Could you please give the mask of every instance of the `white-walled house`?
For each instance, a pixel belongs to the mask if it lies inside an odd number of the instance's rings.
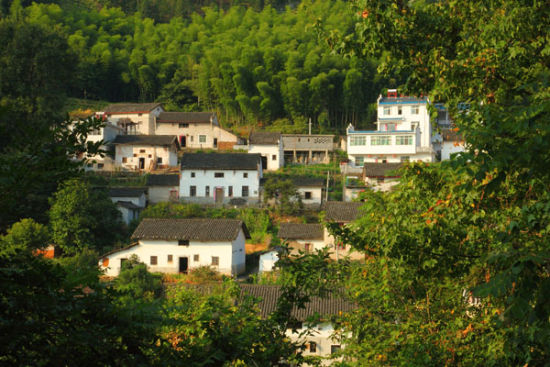
[[[425,97],[418,97],[398,96],[396,90],[389,90],[387,96],[378,98],[378,109],[377,130],[357,130],[350,124],[347,129],[347,149],[348,157],[355,166],[361,166],[365,163],[397,163],[407,161],[415,161],[434,162],[436,158],[436,152],[432,135],[432,128],[428,108],[429,100]]]
[[[141,212],[145,207],[147,202],[147,189],[142,187],[111,187],[109,190],[109,197],[111,198],[112,202],[116,204],[118,210],[121,212],[123,221],[127,224],[136,219],[138,219]]]
[[[334,135],[308,134],[283,134],[282,138],[284,154],[284,162],[287,164],[314,164],[329,163],[331,153],[335,150]]]
[[[175,273],[186,273],[200,266],[209,266],[221,273],[233,276],[240,274],[245,271],[245,239],[250,237],[244,223],[240,220],[230,219],[156,219],[148,218],[143,220],[138,226],[132,236],[135,243],[125,248],[113,251],[102,256],[99,262],[100,267],[104,270],[106,275],[117,276],[121,268],[121,264],[131,256],[136,255],[141,261],[145,263],[151,272]]]
[[[155,118],[164,110],[161,103],[117,103],[106,106],[102,111],[98,111],[95,115],[102,116],[112,123],[124,129],[125,133],[131,135],[141,134],[146,135],[155,135]]]
[[[179,199],[179,174],[148,174],[146,185],[148,188],[148,197],[149,203],[154,204],[161,202],[177,202]]]
[[[360,207],[365,204],[358,202],[326,201],[323,205],[323,209],[325,212],[324,221],[327,222],[337,223],[341,226],[348,225],[359,217],[360,213]],[[325,225],[324,230],[324,242],[326,246],[331,248],[331,258],[338,259],[345,256],[349,256],[353,260],[364,259],[364,254],[355,251],[351,251],[351,246],[336,241],[334,237],[330,234]]]
[[[372,189],[375,191],[389,191],[394,186],[399,183],[400,175],[399,170],[402,166],[402,163],[365,163],[363,173],[365,183]]]
[[[452,154],[463,152],[465,151],[465,142],[463,137],[457,132],[451,129],[446,129],[441,131],[442,142],[441,151],[441,160],[449,160]]]
[[[187,202],[210,204],[220,204],[229,203],[235,199],[243,200],[249,203],[257,203],[260,198],[260,180],[262,176],[261,158],[259,154],[235,153],[185,153],[181,159],[180,190],[180,200]]]
[[[276,263],[279,259],[279,257],[281,250],[280,248],[275,248],[273,249],[267,250],[260,254],[259,258],[259,262],[258,273],[268,272],[273,271]]]
[[[117,167],[128,170],[140,170],[149,171],[162,168],[177,167],[178,163],[177,157],[178,145],[176,136],[170,135],[118,135],[114,141],[115,149],[115,160]]]
[[[321,205],[324,199],[324,191],[326,184],[325,179],[321,178],[302,176],[294,176],[290,178],[299,194],[303,204],[310,207],[317,207]]]
[[[156,119],[156,135],[177,135],[179,144],[183,148],[188,148],[203,149],[207,148],[225,150],[231,150],[239,142],[239,138],[231,132],[222,128],[219,123],[215,112],[162,112]]]
[[[284,153],[281,133],[276,132],[251,132],[249,138],[249,153],[254,154],[260,154],[262,158],[262,169],[268,171],[275,171],[284,166]]]
[[[281,223],[279,228],[278,235],[279,238],[288,242],[294,253],[300,250],[307,253],[319,250],[325,247],[323,226],[317,223],[313,224],[295,223]]]
[[[343,335],[337,333],[336,329],[332,323],[332,319],[354,311],[357,305],[345,299],[343,295],[334,292],[330,292],[323,297],[311,297],[310,301],[306,303],[304,308],[293,308],[290,315],[297,321],[296,332],[289,328],[285,333],[292,341],[300,343],[304,347],[303,352],[305,356],[315,356],[323,358],[321,363],[328,366],[333,362],[342,358],[334,355],[346,346],[342,343]],[[241,299],[248,295],[260,300],[258,306],[262,318],[267,319],[276,309],[281,292],[280,286],[274,285],[241,284]],[[307,320],[313,317],[319,317],[319,322],[308,325]]]
[[[87,156],[85,157],[81,155],[76,159],[86,159],[87,161],[85,168],[86,171],[96,170],[99,171],[105,170],[110,171],[114,170],[115,166],[114,157],[114,145],[112,144],[118,134],[119,135],[124,134],[124,130],[108,121],[106,121],[102,127],[90,131],[86,138],[86,142],[94,143],[103,142],[100,149],[106,152],[103,157],[100,154]],[[74,121],[71,126],[73,130],[77,125],[81,123],[80,121]]]

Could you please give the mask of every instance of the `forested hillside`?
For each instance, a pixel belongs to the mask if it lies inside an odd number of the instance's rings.
[[[29,23],[40,24],[61,35],[68,44],[70,53],[77,58],[75,73],[65,79],[69,96],[94,100],[121,101],[161,101],[170,110],[216,110],[226,125],[262,125],[290,131],[304,131],[307,119],[311,118],[316,131],[342,131],[349,122],[357,124],[372,122],[374,118],[372,104],[387,81],[380,81],[376,74],[376,62],[355,57],[345,58],[332,52],[325,39],[332,32],[348,33],[352,28],[355,17],[347,3],[342,1],[307,1],[279,10],[285,2],[276,2],[277,9],[263,3],[256,6],[231,6],[224,10],[227,2],[221,2],[222,10],[217,7],[204,8],[188,17],[173,16],[168,22],[156,21],[133,11],[148,4],[155,4],[167,14],[178,14],[179,9],[190,2],[165,1],[124,2],[123,9],[99,5],[123,5],[116,1],[81,2],[96,4],[90,7],[49,4],[33,4],[27,7],[12,5],[10,18],[24,19]]]

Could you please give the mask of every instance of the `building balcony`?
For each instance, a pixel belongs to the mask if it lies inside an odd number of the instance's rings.
[[[348,131],[348,154],[352,155],[359,154],[363,155],[394,154],[411,155],[417,153],[417,142],[418,140],[417,131],[413,130],[379,131]]]

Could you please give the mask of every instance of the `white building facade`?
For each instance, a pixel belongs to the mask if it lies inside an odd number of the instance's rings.
[[[118,135],[114,142],[115,148],[115,163],[117,167],[128,170],[140,170],[149,171],[162,168],[177,167],[178,163],[177,153],[178,149],[178,144],[175,136],[165,135]]]
[[[102,110],[96,113],[98,116],[102,116],[112,123],[124,129],[125,133],[131,135],[143,134],[144,135],[151,135],[155,134],[155,118],[162,112],[164,112],[162,105],[158,103],[119,103],[109,105]]]
[[[151,272],[174,273],[187,273],[198,267],[207,266],[223,274],[235,276],[245,271],[245,241],[249,236],[248,231],[242,221],[230,219],[144,219],[137,227],[132,237],[137,243],[122,249],[116,250],[102,256],[99,264],[107,276],[117,276],[120,272],[122,263],[128,260],[132,255],[136,255],[141,262],[145,263]]]
[[[432,140],[432,129],[428,109],[429,99],[421,98],[397,96],[397,90],[388,90],[388,96],[378,98],[378,110],[377,129],[373,131],[367,130],[357,130],[350,124],[347,130],[347,149],[348,157],[355,166],[362,166],[365,162],[378,163],[397,163],[405,161],[414,161],[435,162],[436,154]]]
[[[275,171],[284,166],[284,154],[282,138],[281,134],[276,132],[252,132],[249,137],[249,153],[254,154],[260,154],[262,158],[262,166],[265,171]]]
[[[180,200],[187,202],[210,204],[224,204],[231,203],[235,198],[247,203],[254,204],[260,201],[260,181],[262,174],[261,160],[259,154],[233,153],[218,154],[214,153],[185,153],[182,158],[181,163],[180,186]]]

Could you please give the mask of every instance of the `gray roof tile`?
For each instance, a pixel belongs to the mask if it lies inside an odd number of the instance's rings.
[[[263,144],[270,145],[275,144],[275,145],[279,144],[279,142],[281,138],[281,133],[277,132],[266,132],[262,131],[260,132],[251,132],[249,138],[249,143],[252,144],[258,144],[262,145]]]
[[[216,115],[214,112],[162,112],[157,118],[157,123],[210,123],[211,117]]]
[[[323,228],[321,224],[314,224],[292,223],[281,223],[279,229],[278,236],[283,239],[293,240],[294,239],[301,239],[305,240],[322,239],[324,238],[324,233]]]
[[[177,137],[174,135],[118,135],[113,142],[113,144],[126,145],[136,145],[159,146],[169,146],[173,144],[177,144]]]
[[[147,188],[141,187],[112,187],[110,188],[109,189],[109,196],[112,197],[138,197],[142,195],[147,193]]]
[[[147,113],[151,111],[162,104],[158,103],[117,103],[115,104],[111,104],[105,107],[102,112],[104,112],[107,114],[121,114],[142,113]]]
[[[149,186],[169,186],[167,187],[175,186],[179,186],[179,175],[175,174],[157,174],[155,175],[151,174],[147,176],[147,181],[146,185]]]
[[[324,204],[324,209],[326,213],[325,219],[329,221],[342,222],[349,222],[353,221],[358,218],[359,212],[359,208],[364,204],[361,202],[347,202],[333,201],[329,201]]]
[[[213,219],[207,218],[175,219],[168,219],[146,218],[141,222],[133,233],[132,238],[137,239],[162,240],[185,240],[208,241],[231,241],[237,238],[240,228],[244,231],[246,238],[250,238],[248,231],[245,225],[242,221],[234,219]]]
[[[181,166],[182,170],[189,169],[206,169],[229,170],[257,170],[261,160],[261,154],[233,153],[185,153],[181,159]]]
[[[400,175],[395,171],[402,167],[402,163],[365,163],[364,168],[366,177],[400,177]]]

